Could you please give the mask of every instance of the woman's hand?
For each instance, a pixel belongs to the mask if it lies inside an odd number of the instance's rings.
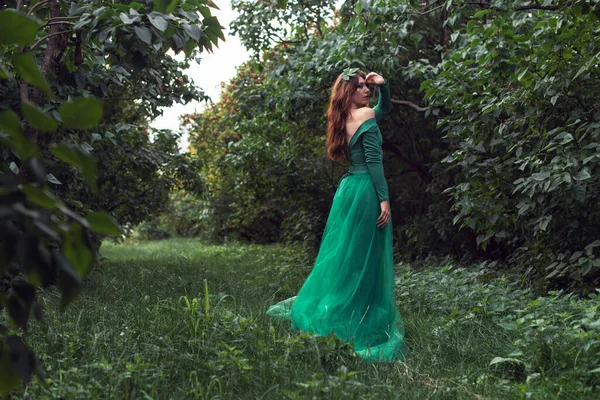
[[[380,201],[381,213],[377,221],[377,226],[381,228],[386,226],[389,222],[390,218],[390,209],[388,200]]]
[[[383,77],[378,74],[374,72],[371,72],[366,75],[365,79],[365,83],[367,84],[371,84],[382,85],[385,81]]]

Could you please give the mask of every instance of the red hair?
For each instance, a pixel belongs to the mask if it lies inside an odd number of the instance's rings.
[[[334,161],[341,161],[348,155],[348,147],[346,141],[346,129],[345,131],[346,120],[349,116],[352,103],[351,99],[358,86],[359,77],[366,78],[366,76],[362,71],[358,71],[348,80],[342,80],[342,73],[337,78],[333,86],[328,110],[327,111],[327,119],[328,121],[326,142],[328,157]]]

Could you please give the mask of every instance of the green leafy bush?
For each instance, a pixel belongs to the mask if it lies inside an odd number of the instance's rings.
[[[599,217],[597,205],[600,200],[598,159],[600,123],[599,103],[600,91],[598,86],[600,49],[598,41],[600,9],[597,1],[555,1],[524,6],[518,1],[493,2],[477,11],[465,2],[455,2],[448,22],[452,29],[448,50],[439,66],[439,73],[421,86],[429,101],[443,105],[450,112],[439,120],[439,126],[458,147],[443,161],[451,168],[458,168],[465,179],[446,190],[453,197],[454,223],[477,232],[477,244],[485,249],[489,245],[506,247],[510,252],[510,261],[525,266],[524,273],[544,277],[561,288],[568,284],[597,286],[600,282],[600,260],[597,252]]]
[[[2,2],[0,9],[0,182],[0,278],[2,282],[0,296],[0,396],[6,397],[22,382],[28,383],[34,373],[41,376],[41,369],[26,340],[30,316],[43,320],[38,291],[57,285],[62,295],[60,305],[62,311],[77,295],[96,258],[102,235],[120,236],[122,232],[114,217],[126,225],[138,222],[163,206],[172,179],[191,182],[181,168],[187,166],[183,157],[173,157],[173,138],[162,134],[152,146],[148,142],[147,118],[159,115],[159,107],[204,96],[196,90],[188,79],[180,76],[184,64],[165,54],[170,49],[190,57],[224,39],[222,28],[208,7],[216,7],[212,2],[119,2],[99,0],[73,1],[50,0],[37,2]],[[161,177],[162,168],[175,175]]]

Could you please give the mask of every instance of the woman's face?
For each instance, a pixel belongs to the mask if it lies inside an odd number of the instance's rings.
[[[369,101],[370,89],[365,82],[365,78],[358,76],[358,85],[356,90],[352,96],[352,102],[358,107],[363,107],[368,105]]]

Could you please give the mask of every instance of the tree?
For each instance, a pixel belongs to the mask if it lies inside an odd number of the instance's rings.
[[[529,276],[544,276],[558,284],[600,283],[600,261],[595,250],[598,246],[598,182],[600,173],[594,161],[598,159],[599,93],[598,81],[600,49],[594,35],[598,33],[599,6],[597,1],[547,1],[543,2],[484,2],[467,14],[467,2],[455,2],[460,18],[447,22],[453,31],[448,50],[437,75],[421,85],[430,101],[444,103],[451,112],[438,122],[448,137],[456,141],[457,147],[444,161],[464,175],[464,182],[447,189],[454,199],[455,221],[476,231],[478,244],[484,248],[489,245],[505,247],[510,253],[510,260],[525,266],[522,271]]]
[[[158,107],[202,96],[181,75],[182,65],[164,53],[184,51],[188,59],[203,50],[210,51],[223,37],[222,28],[208,7],[215,7],[211,1],[65,1],[51,0],[27,3],[21,0],[1,5],[0,16],[0,138],[3,162],[0,172],[0,274],[9,278],[7,291],[0,294],[0,306],[10,317],[11,327],[0,325],[0,395],[7,395],[22,381],[28,382],[34,373],[41,375],[40,366],[17,329],[26,332],[30,313],[41,319],[41,308],[36,300],[36,288],[58,284],[62,294],[61,309],[73,300],[96,257],[101,235],[120,235],[122,231],[111,213],[126,223],[133,223],[156,211],[153,207],[130,208],[134,201],[163,197],[169,186],[168,179],[160,178],[162,168],[173,167],[171,177],[188,179],[180,172],[188,163],[185,157],[174,157],[175,141],[162,139],[152,144],[147,137],[147,118],[157,114]],[[140,189],[134,183],[145,178],[147,184],[168,182],[136,196],[131,195]],[[111,184],[128,177],[131,184],[115,193]],[[119,164],[134,170],[107,169]]]
[[[249,161],[259,151],[240,153],[241,149],[265,149],[266,141],[279,145],[289,140],[297,145],[288,165],[297,165],[299,155],[313,154],[302,161],[327,171],[317,154],[323,149],[303,147],[302,138],[311,137],[317,144],[324,135],[324,113],[331,83],[339,72],[348,66],[377,71],[390,81],[395,109],[382,125],[385,158],[399,253],[414,258],[436,253],[498,260],[511,264],[533,279],[548,279],[550,285],[597,285],[600,279],[598,249],[597,171],[598,93],[597,77],[600,53],[596,39],[600,7],[596,0],[503,1],[420,1],[398,0],[347,1],[332,14],[330,1],[297,0],[256,8],[252,2],[239,0],[233,4],[242,16],[231,25],[248,47],[256,52],[256,61],[245,67],[257,77],[236,79],[228,89],[236,102],[228,117],[228,136],[243,135],[226,146],[238,164],[253,180],[262,175],[266,165]],[[298,208],[294,189],[286,183],[278,186],[278,196],[287,200],[270,209],[285,217]],[[321,222],[328,207],[308,208]],[[314,174],[294,178],[319,185]],[[243,201],[233,208],[250,211],[252,201]],[[208,121],[198,132],[207,135],[215,132]],[[263,180],[266,194],[276,184]]]

